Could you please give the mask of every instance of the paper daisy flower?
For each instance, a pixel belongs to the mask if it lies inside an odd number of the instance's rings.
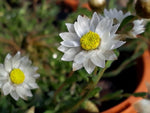
[[[133,23],[134,24],[132,29],[129,33],[132,37],[136,38],[137,35],[143,33],[145,30],[144,25],[145,27],[144,22],[144,20],[142,19],[140,20],[134,20]]]
[[[111,10],[104,9],[104,16],[99,15],[100,17],[101,18],[108,17],[112,19],[116,19],[118,22],[116,23],[121,23],[123,20],[124,19],[128,16],[132,14],[129,12],[128,12],[124,14],[123,13],[120,9],[119,11],[115,8],[113,9],[109,9]]]
[[[64,52],[64,54],[61,59],[64,61],[73,61],[73,70],[75,71],[81,69],[83,66],[90,75],[92,73],[96,65],[97,66],[103,68],[105,67],[105,60],[113,60],[117,59],[117,57],[113,51],[115,49],[119,47],[125,43],[126,42],[120,41],[116,38],[115,39],[116,35],[115,33],[119,26],[118,24],[114,26],[113,25],[113,20],[108,18],[103,18],[101,21],[97,13],[94,13],[91,20],[88,18],[83,16],[83,17],[79,15],[76,22],[73,24],[66,24],[67,27],[69,32],[61,33],[60,32],[60,37],[61,37],[63,41],[62,41],[60,46],[58,49],[63,52]]]
[[[143,99],[139,101],[134,104],[134,108],[136,109],[138,113],[149,113],[150,111],[150,100],[148,99]],[[148,94],[150,95],[150,83],[147,83],[146,85],[148,90]]]
[[[138,113],[149,113],[150,111],[150,100],[147,99],[143,99],[139,101],[134,104],[134,107]]]
[[[8,95],[9,94],[16,100],[20,99],[18,98],[26,99],[28,95],[28,97],[32,97],[32,93],[31,93],[30,89],[34,89],[39,87],[38,86],[35,81],[40,75],[37,73],[36,72],[38,68],[31,65],[31,61],[29,60],[27,56],[21,57],[20,52],[17,52],[15,56],[12,56],[9,54],[8,53],[4,61],[4,64],[0,64],[0,87],[4,95]]]

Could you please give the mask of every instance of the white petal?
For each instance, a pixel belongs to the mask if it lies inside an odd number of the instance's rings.
[[[119,40],[115,41],[113,45],[111,46],[110,50],[111,50],[115,49],[121,46],[127,42],[123,41],[117,41]]]
[[[4,95],[7,95],[11,92],[12,88],[11,84],[8,82],[6,82],[3,86],[2,88]]]
[[[0,76],[0,81],[8,80],[8,77],[4,76]]]
[[[111,38],[110,37],[110,33],[108,32],[107,34],[106,31],[103,35],[103,37],[101,37],[101,43],[99,47],[100,50],[104,52],[110,49],[113,43]]]
[[[58,47],[58,50],[62,52],[66,52],[69,48],[62,45]]]
[[[109,19],[105,18],[105,25],[103,26],[103,30],[107,30],[107,32],[110,32],[112,28],[113,22],[113,20],[108,18]]]
[[[114,9],[110,9],[109,11],[105,9],[104,10],[104,16],[107,17],[114,19],[114,18],[118,20],[119,24],[120,23],[124,20],[123,19],[130,15],[132,14],[129,12],[125,14],[122,14],[124,13],[120,10],[118,11],[115,7]]]
[[[28,83],[28,85],[29,85],[31,89],[35,89],[40,87],[36,84],[38,83],[31,82],[33,83]]]
[[[65,40],[67,41],[63,41],[60,43],[64,46],[69,47],[79,47],[80,46],[80,42],[78,41],[71,41]]]
[[[66,23],[67,28],[69,32],[75,33],[74,25],[69,23]]]
[[[84,61],[83,65],[86,71],[90,74],[94,71],[95,65],[91,62],[92,61],[88,59]]]
[[[75,71],[80,69],[84,66],[82,64],[74,63],[73,64],[73,71]]]
[[[34,74],[33,77],[38,78],[40,77],[40,74]]]
[[[74,62],[79,63],[79,64],[83,63],[86,58],[86,57],[88,53],[86,51],[82,51],[76,55],[74,59]]]
[[[8,76],[8,72],[6,72],[5,68],[4,70],[4,65],[2,64],[0,64],[0,76],[4,76],[7,77]]]
[[[35,78],[32,77],[32,73],[28,72],[25,72],[25,77],[26,75],[24,82],[28,84],[29,83],[35,82]]]
[[[30,80],[32,77],[33,80],[31,81],[35,81],[35,79],[36,79],[41,76],[39,75],[41,74],[36,73],[33,69],[33,67],[26,67],[23,71],[26,76],[26,79],[28,76]],[[30,79],[30,77],[31,77],[31,78]]]
[[[32,63],[27,56],[25,56],[21,58],[21,63],[20,61],[19,69],[23,70],[24,68],[29,67]]]
[[[0,88],[2,88],[2,87],[5,82],[1,81],[0,82]]]
[[[22,53],[18,52],[16,54],[12,59],[12,68],[18,68],[19,67],[21,54]]]
[[[77,22],[74,23],[74,27],[76,32],[79,37],[81,37],[88,32],[89,32],[90,28],[89,27],[89,19],[85,17],[83,17],[79,15],[77,19]]]
[[[108,18],[105,18],[101,20],[98,24],[96,28],[95,32],[98,33],[101,38],[104,36],[101,36],[105,33],[107,33],[111,32],[112,28],[113,20]]]
[[[95,29],[98,24],[99,20],[100,20],[96,12],[94,12],[94,13],[91,20],[90,25],[90,30],[94,32],[95,32]]]
[[[13,91],[11,91],[10,94],[16,101],[19,99],[19,95],[17,94],[15,90]]]
[[[94,54],[91,56],[91,60],[93,63],[94,64],[99,67],[104,68],[105,66],[105,59],[103,59],[98,56],[96,55],[98,54]]]
[[[113,51],[107,51],[103,53],[105,57],[106,60],[117,60],[117,57]]]
[[[80,48],[72,48],[67,51],[65,53],[62,57],[61,60],[66,61],[72,61],[77,53],[80,51]]]
[[[12,68],[11,60],[12,56],[9,54],[8,53],[5,59],[4,64],[4,65],[7,72],[10,72]]]
[[[65,33],[61,33],[59,34],[61,38],[65,41],[69,40],[72,41],[70,40],[75,40],[79,39],[79,38],[76,33],[63,32]]]
[[[134,104],[134,106],[138,113],[149,113],[150,111],[150,100],[144,99],[143,99],[139,101]]]
[[[101,50],[97,50],[99,51],[96,51],[97,56],[100,58],[105,60],[105,56],[104,56],[102,51]]]
[[[101,46],[103,46],[102,42],[103,43],[109,44],[107,43],[111,40],[110,36],[110,32],[104,32],[102,37],[101,38]]]
[[[33,66],[34,71],[37,71],[39,68],[35,66]]]
[[[105,21],[107,20],[103,19],[98,23],[98,24],[95,30],[95,32],[99,34],[101,38],[101,34],[102,35],[104,31],[103,30],[103,26],[105,26]]]
[[[26,89],[30,89],[30,87],[24,82],[22,85],[22,87]]]
[[[136,38],[136,35],[143,33],[145,30],[144,26],[145,26],[144,20],[142,18],[141,20],[137,20],[133,21],[134,26],[130,32],[128,32],[132,34],[130,35],[134,35],[132,36]]]
[[[20,86],[17,86],[16,88],[16,92],[19,96],[20,97],[25,100],[26,100],[25,90],[26,89]]]
[[[31,97],[33,96],[30,90],[27,89],[25,93],[26,96]]]
[[[117,24],[116,26],[115,24],[111,30],[111,34],[117,33],[116,32],[118,29],[120,25],[121,24]]]

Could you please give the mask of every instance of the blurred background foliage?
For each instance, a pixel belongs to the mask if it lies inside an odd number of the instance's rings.
[[[85,0],[80,0],[78,6],[76,10],[74,10],[70,7],[65,5],[58,0],[1,0],[0,3],[0,62],[3,62],[6,54],[9,53],[14,54],[18,51],[20,51],[25,55],[29,55],[34,65],[39,67],[40,78],[37,81],[40,87],[39,89],[32,91],[34,96],[26,101],[20,99],[19,101],[15,101],[9,96],[4,96],[1,93],[0,100],[0,113],[15,113],[28,112],[30,111],[38,113],[52,113],[56,112],[59,113],[75,103],[81,97],[77,95],[79,95],[82,89],[92,76],[87,74],[84,69],[82,69],[76,72],[72,72],[72,62],[64,62],[60,60],[63,54],[57,50],[57,46],[58,47],[61,40],[58,33],[67,31],[65,23],[73,23],[76,19],[78,15],[85,15],[91,18],[92,12],[85,8],[83,8],[83,4],[88,2]],[[102,89],[98,88],[106,84],[102,82],[107,78],[114,77],[118,75],[125,69],[137,64],[136,63],[135,59],[142,55],[144,51],[147,47],[148,39],[144,38],[145,39],[137,39],[135,40],[129,39],[127,44],[119,49],[121,51],[119,56],[126,55],[118,58],[120,59],[112,64],[112,68],[108,69],[101,82],[91,95],[91,97],[99,98],[99,94],[98,92]],[[126,6],[117,5],[118,1],[114,0],[107,0],[107,8],[119,8],[126,12],[130,11],[134,14],[133,0],[130,0]],[[146,33],[141,36],[149,37],[150,24],[148,22],[146,29]],[[118,92],[113,94],[114,96],[122,94],[123,89],[117,89]],[[95,100],[93,100],[99,107],[101,103]],[[61,91],[58,95],[56,91],[59,87]],[[113,96],[108,96],[108,98],[113,99]],[[101,99],[106,101],[105,97]],[[104,92],[104,93],[106,97],[106,92]],[[98,96],[94,96],[98,93]],[[113,84],[109,82],[108,84]]]

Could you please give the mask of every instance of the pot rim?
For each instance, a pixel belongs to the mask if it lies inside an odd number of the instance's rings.
[[[101,113],[137,113],[132,105],[137,101],[138,101],[143,98],[131,96],[130,97],[126,99],[126,100],[115,106]],[[142,79],[136,89],[135,92],[145,92],[147,91],[146,84],[145,86],[146,82],[149,82],[150,84],[150,76],[149,78],[150,71],[149,66],[150,68],[150,53],[147,49],[142,56],[144,69],[143,71],[143,75]]]

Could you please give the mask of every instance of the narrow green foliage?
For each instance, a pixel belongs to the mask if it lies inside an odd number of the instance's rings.
[[[108,94],[102,97],[101,97],[100,101],[105,101],[112,100],[116,100],[117,98],[117,100],[123,97],[121,96],[120,96],[123,92],[123,90],[118,90],[120,91],[117,91],[113,93]]]
[[[133,23],[132,23],[135,18],[136,20],[136,16],[130,15],[131,16],[127,16],[122,22],[118,29],[119,33],[123,33],[121,34],[125,33],[124,34],[131,30],[133,27]]]
[[[148,95],[147,94],[146,92],[139,92],[131,94],[136,97],[143,97],[143,98]]]
[[[98,87],[97,87],[91,91],[87,97],[88,98],[94,97],[94,96],[102,90],[102,88]]]

